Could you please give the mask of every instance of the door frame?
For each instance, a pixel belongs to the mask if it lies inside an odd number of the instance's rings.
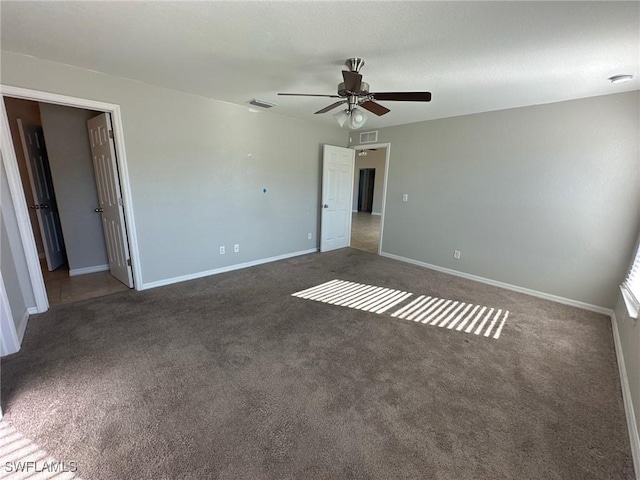
[[[130,180],[125,149],[122,119],[119,105],[18,87],[0,85],[0,123],[2,127],[0,135],[0,147],[3,152],[2,158],[18,223],[19,231],[25,253],[30,278],[38,313],[48,310],[49,304],[35,241],[34,233],[30,223],[26,200],[20,177],[16,155],[9,128],[9,123],[4,101],[4,97],[9,97],[110,113],[114,132],[117,164],[125,213],[125,221],[132,264],[135,290],[140,290],[143,285],[138,243],[133,210]]]
[[[382,148],[386,148],[386,154],[384,170],[384,177],[382,202],[380,228],[380,232],[378,246],[378,255],[382,255],[382,244],[385,218],[387,194],[387,189],[389,173],[391,142],[386,143],[382,143],[364,144],[352,145],[348,147],[357,151],[374,148],[378,149]],[[353,182],[355,182],[356,169],[354,167],[354,177]]]

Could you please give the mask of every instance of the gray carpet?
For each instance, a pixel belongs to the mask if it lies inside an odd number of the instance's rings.
[[[2,404],[6,422],[58,460],[75,461],[82,479],[555,479],[633,479],[633,470],[609,318],[604,316],[480,284],[351,249],[310,255],[143,292],[125,292],[54,308],[31,318],[21,352],[2,361]],[[336,278],[506,309],[512,313],[498,340],[294,297],[290,294]]]

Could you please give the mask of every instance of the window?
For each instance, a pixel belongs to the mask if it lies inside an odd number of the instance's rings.
[[[622,292],[630,317],[637,318],[640,307],[640,247],[635,251],[635,256],[629,272],[621,287]]]

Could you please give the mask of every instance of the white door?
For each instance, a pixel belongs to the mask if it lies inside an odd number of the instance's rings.
[[[324,144],[323,157],[321,232],[320,251],[324,252],[350,246],[351,220],[351,209],[353,190],[353,181],[355,158],[355,150]]]
[[[110,269],[110,273],[117,279],[129,287],[133,287],[133,279],[124,215],[124,211],[121,192],[112,133],[111,119],[106,112],[87,121],[99,202],[100,206],[96,210],[101,216]]]
[[[42,127],[23,123],[19,118],[17,121],[27,166],[29,180],[35,204],[28,206],[36,211],[44,247],[48,270],[53,271],[66,261],[66,255],[60,221],[54,192],[52,179],[44,139]]]

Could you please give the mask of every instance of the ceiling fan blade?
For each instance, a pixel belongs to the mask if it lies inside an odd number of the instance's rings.
[[[298,96],[317,97],[336,98],[340,98],[340,96],[336,95],[315,94],[308,94],[288,93],[279,93],[276,95],[285,96]]]
[[[391,111],[387,108],[375,102],[369,100],[364,102],[360,104],[361,107],[379,116],[381,116]]]
[[[355,93],[359,93],[361,89],[362,75],[354,72],[346,71],[342,71],[345,87],[346,90]]]
[[[371,93],[371,95],[375,100],[398,101],[406,101],[427,102],[431,101],[431,92],[383,92],[381,93]]]
[[[320,114],[325,113],[339,106],[340,105],[347,103],[347,101],[340,101],[332,104],[314,113],[316,114]]]

